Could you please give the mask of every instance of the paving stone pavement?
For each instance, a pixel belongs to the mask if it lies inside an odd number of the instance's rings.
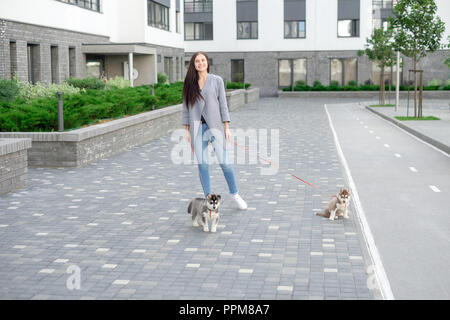
[[[211,166],[212,191],[224,197],[217,233],[205,233],[199,228],[194,228],[186,210],[190,199],[203,195],[196,164],[173,164],[170,153],[174,146],[169,135],[82,168],[30,168],[28,187],[0,197],[0,299],[374,299],[374,293],[367,288],[368,276],[366,269],[370,265],[351,204],[350,219],[333,221],[313,215],[315,211],[322,209],[339,188],[346,185],[323,104],[332,101],[264,98],[231,112],[231,128],[279,129],[279,166],[284,169],[273,175],[261,175],[261,167],[267,168],[268,164],[234,164],[239,190],[249,207],[247,211],[239,211],[229,195],[225,180],[218,164]],[[80,288],[71,290],[68,284],[75,274],[67,271],[71,265],[80,270]],[[317,190],[292,177],[289,172],[317,186]]]

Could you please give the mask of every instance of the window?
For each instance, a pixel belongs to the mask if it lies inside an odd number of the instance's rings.
[[[305,38],[306,34],[305,25],[305,21],[285,21],[284,26],[284,37],[287,38]]]
[[[352,80],[357,82],[357,58],[335,58],[331,59],[330,66],[330,82],[335,81],[341,86],[346,85]]]
[[[239,82],[244,83],[244,60],[242,59],[238,59],[234,60],[231,60],[231,81],[234,82]]]
[[[71,78],[76,76],[76,49],[72,47],[70,47],[69,50],[69,77],[71,77]]]
[[[304,81],[306,84],[307,78],[306,59],[303,58],[299,59],[279,59],[279,88],[288,87],[292,85],[296,86],[295,85],[297,81]]]
[[[338,23],[338,36],[341,37],[359,37],[359,20],[339,20]]]
[[[306,38],[306,0],[284,0],[284,39],[297,38]]]
[[[258,39],[258,0],[237,0],[236,5],[237,39]]]
[[[27,56],[28,78],[28,82],[35,84],[38,81],[40,81],[39,76],[40,70],[39,68],[40,64],[39,62],[40,58],[39,45],[29,44],[27,44]]]
[[[360,10],[361,12],[360,4],[360,0],[338,0],[338,11],[337,20],[338,37],[359,37],[360,21]]]
[[[10,41],[10,63],[11,79],[13,79],[17,72],[17,46],[15,41]]]
[[[59,63],[58,58],[58,47],[56,46],[52,46],[50,47],[51,55],[50,53],[51,71],[51,82],[53,83],[57,83],[58,79],[58,67]]]
[[[374,0],[373,3],[373,9],[392,9],[395,1],[391,0]]]
[[[380,84],[381,70],[377,63],[373,62],[372,63],[372,75],[371,79],[373,84],[379,85]],[[386,81],[387,83],[391,77],[392,81],[392,85],[396,85],[396,66],[392,66],[392,74],[391,71],[391,67],[385,67],[384,72],[385,83]],[[400,58],[400,84],[402,84],[402,66],[401,68],[402,62],[402,58]]]
[[[87,77],[91,77],[100,78],[101,75],[104,70],[104,58],[105,57],[101,56],[90,55],[86,57],[86,75]]]
[[[169,8],[162,5],[153,1],[148,0],[148,25],[154,27],[165,30],[169,31]]]
[[[212,23],[206,22],[188,22],[186,23],[185,24],[185,40],[213,40],[213,30]]]
[[[237,38],[240,39],[257,39],[258,37],[258,22],[238,22],[237,25],[237,31],[238,33]]]
[[[168,77],[169,82],[173,82],[173,58],[171,57],[164,57],[164,72]]]
[[[212,12],[212,0],[185,0],[184,3],[184,12],[187,13],[209,12]]]
[[[79,7],[95,11],[100,12],[100,0],[57,0],[57,1],[66,3],[78,6]]]

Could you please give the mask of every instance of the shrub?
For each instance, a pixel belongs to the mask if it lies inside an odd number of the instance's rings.
[[[158,84],[167,84],[169,83],[168,78],[168,76],[164,73],[158,73],[157,76],[157,80]]]
[[[61,84],[54,84],[52,83],[47,86],[39,82],[33,85],[32,83],[26,82],[21,82],[19,85],[19,96],[25,100],[31,100],[39,98],[52,97],[56,96],[57,92],[61,92],[66,95],[77,94],[86,90],[78,88],[72,86],[65,82]]]
[[[442,88],[445,90],[450,90],[450,80],[449,78],[446,82],[445,86]]]
[[[348,86],[357,86],[357,82],[355,80],[351,80],[348,82]]]
[[[104,89],[106,85],[105,81],[104,80],[93,77],[89,77],[85,78],[70,78],[65,81],[71,86],[76,87],[82,89]]]
[[[252,85],[250,83],[246,83],[244,84],[240,82],[226,82],[226,89],[244,89],[244,86],[246,90],[248,88]]]
[[[313,86],[312,90],[315,91],[326,91],[326,87],[318,80],[315,80],[313,84]]]
[[[112,119],[135,114],[170,105],[180,104],[182,100],[183,81],[172,84],[155,88],[155,96],[150,96],[150,86],[129,87],[120,89],[98,90],[89,90],[75,94],[64,94],[64,125],[66,129],[73,129],[94,123],[101,119]],[[0,102],[0,131],[57,131],[57,98],[53,97],[39,98],[28,101],[19,98],[12,102]]]
[[[14,80],[0,79],[0,101],[14,101],[19,94],[20,89],[19,84],[17,80]]]
[[[114,89],[122,88],[126,88],[131,86],[131,82],[128,80],[126,80],[122,77],[120,77],[116,76],[116,77],[109,80],[106,84],[105,89],[109,90]]]
[[[313,87],[318,87],[323,86],[321,82],[319,80],[315,80],[313,83]]]
[[[433,79],[429,81],[428,80],[427,86],[435,86],[440,87],[442,84],[442,80],[437,79]]]

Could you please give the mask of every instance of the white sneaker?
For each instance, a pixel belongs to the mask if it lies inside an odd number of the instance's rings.
[[[245,210],[247,209],[247,205],[245,201],[243,200],[239,194],[234,194],[236,195],[232,195],[232,197],[236,202],[240,210]]]

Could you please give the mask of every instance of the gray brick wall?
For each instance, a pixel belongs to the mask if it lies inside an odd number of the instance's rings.
[[[28,168],[27,151],[31,146],[31,139],[0,139],[0,195],[10,192],[17,189],[23,188],[27,186],[27,176]]]
[[[58,46],[58,62],[59,68],[57,74],[57,83],[69,77],[69,47],[75,48],[75,53],[71,58],[72,71],[78,77],[84,76],[83,67],[84,60],[81,50],[82,43],[109,43],[109,38],[104,36],[75,32],[67,30],[46,27],[22,23],[6,20],[0,20],[0,32],[4,30],[3,36],[0,36],[0,77],[10,78],[11,74],[11,65],[13,65],[18,74],[19,80],[24,81],[28,80],[27,43],[30,43],[38,45],[35,55],[35,70],[36,80],[46,83],[50,83],[52,78],[51,65],[51,46]],[[10,41],[15,42],[16,57],[10,60],[11,53],[10,46]]]
[[[366,56],[358,57],[356,51],[294,51],[290,52],[207,52],[208,56],[213,59],[210,71],[223,77],[224,80],[231,81],[231,59],[244,59],[245,67],[245,82],[250,82],[253,87],[259,87],[261,96],[276,96],[278,91],[278,59],[286,59],[307,58],[307,81],[308,85],[313,85],[314,80],[319,80],[322,84],[327,85],[330,83],[330,59],[335,58],[357,58],[357,81],[361,84],[372,78],[372,64]],[[424,85],[433,78],[440,79],[444,82],[448,79],[448,69],[443,63],[444,57],[448,56],[450,50],[441,50],[430,54],[420,62],[419,67],[425,70],[424,75]],[[403,80],[407,81],[407,70],[412,68],[412,63],[410,58],[404,58],[404,69]],[[186,52],[185,59],[188,60],[192,56],[193,52]]]

